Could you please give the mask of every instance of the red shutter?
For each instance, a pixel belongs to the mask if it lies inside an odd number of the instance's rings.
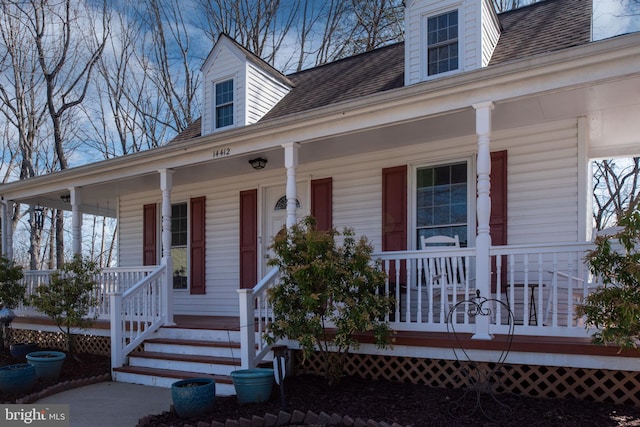
[[[190,203],[190,220],[191,224],[190,249],[190,294],[206,294],[206,284],[205,273],[206,269],[205,250],[206,245],[205,240],[206,198],[204,197],[191,198]]]
[[[148,204],[143,206],[143,265],[157,265],[157,256],[156,252],[157,248],[157,221],[156,204]]]
[[[491,186],[490,190],[491,202],[490,231],[492,246],[504,245],[508,245],[507,234],[507,151],[491,152],[491,169],[490,180]],[[491,268],[494,273],[492,275],[492,291],[496,292],[497,270],[496,262],[493,258]],[[506,282],[507,266],[506,259],[503,259],[501,270],[501,284],[505,286]]]
[[[257,242],[257,190],[241,191],[240,196],[240,288],[252,288],[257,282],[257,267],[258,265],[257,252],[258,247]]]
[[[407,165],[397,167],[387,168],[382,170],[382,247],[383,251],[407,250]],[[406,262],[402,261],[400,265],[400,270],[399,280],[401,284],[406,284]],[[387,273],[391,284],[396,284],[396,274],[395,267],[392,265]]]
[[[311,180],[311,215],[315,218],[317,225],[317,229],[320,231],[326,231],[332,228],[332,178],[324,178],[324,179]]]
[[[406,250],[407,248],[407,165],[397,167],[382,169],[382,251]]]

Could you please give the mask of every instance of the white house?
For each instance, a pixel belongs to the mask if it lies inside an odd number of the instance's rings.
[[[347,371],[366,365],[371,374],[452,386],[451,323],[464,335],[475,360],[494,362],[509,330],[508,310],[515,314],[515,338],[507,360],[528,385],[514,380],[510,389],[539,396],[549,393],[640,404],[640,360],[635,353],[590,345],[590,333],[574,315],[575,303],[594,286],[582,259],[591,242],[591,159],[640,154],[640,34],[629,34],[595,42],[591,40],[591,4],[583,0],[549,0],[497,15],[488,0],[408,0],[406,6],[405,41],[285,77],[225,35],[220,37],[203,66],[203,117],[163,147],[0,186],[3,212],[3,249],[10,256],[11,238],[6,219],[13,203],[36,204],[73,211],[73,248],[80,249],[82,213],[98,213],[118,218],[118,268],[103,272],[101,316],[111,319],[110,337],[115,380],[163,384],[194,373],[216,374],[222,384],[232,365],[252,366],[268,356],[269,348],[260,340],[269,313],[263,290],[277,283],[278,274],[265,265],[271,238],[283,225],[289,226],[308,214],[316,217],[321,227],[351,227],[372,242],[389,275],[387,291],[396,297],[396,308],[387,319],[397,334],[393,349],[383,350],[364,344]],[[447,322],[448,309],[476,294],[503,302],[492,317],[472,318],[461,309]],[[432,264],[452,260],[460,264],[455,284],[431,272]],[[445,235],[458,238],[458,248],[423,247],[420,238]],[[39,329],[26,306],[13,328]],[[218,352],[220,341],[235,345],[235,362]],[[46,274],[32,273],[29,280],[46,280]],[[446,381],[435,373],[445,370]]]

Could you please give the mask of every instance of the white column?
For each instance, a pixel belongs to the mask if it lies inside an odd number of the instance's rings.
[[[482,297],[491,298],[491,268],[489,252],[491,245],[490,229],[489,225],[491,209],[490,188],[490,174],[491,170],[490,149],[491,121],[491,112],[495,106],[491,101],[472,105],[476,111],[477,156],[477,226],[476,249],[476,289]],[[489,316],[476,316],[476,330],[473,339],[492,339],[489,329]]]
[[[1,250],[0,255],[6,258],[10,259],[9,256],[8,235],[10,227],[10,223],[8,211],[9,211],[9,205],[7,201],[2,198],[0,201],[1,214],[0,218],[1,232]]]
[[[81,191],[77,188],[73,187],[69,189],[70,193],[70,201],[72,209],[72,250],[74,255],[82,255],[82,224],[83,220],[82,213],[80,210],[81,200]]]
[[[160,176],[160,186],[162,194],[162,203],[161,207],[162,217],[162,233],[161,237],[162,243],[162,256],[161,263],[166,267],[166,282],[164,287],[163,304],[163,310],[165,314],[165,325],[174,325],[172,301],[173,295],[173,284],[172,279],[173,265],[171,255],[171,193],[173,182],[173,175],[174,171],[169,169],[159,170]]]
[[[287,206],[287,212],[286,227],[289,228],[296,224],[296,202],[297,198],[296,181],[296,170],[298,163],[298,157],[299,143],[288,143],[282,145],[284,149],[285,159],[285,165],[287,176],[286,188]]]

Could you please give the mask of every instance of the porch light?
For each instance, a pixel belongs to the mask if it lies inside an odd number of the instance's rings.
[[[63,202],[68,203],[70,202],[71,197],[69,193],[68,193],[61,195],[60,198]]]
[[[34,208],[34,224],[36,229],[38,230],[42,230],[44,226],[44,209],[40,206],[39,205]]]
[[[253,159],[249,160],[249,162],[254,169],[256,170],[260,170],[265,168],[267,161],[268,160],[261,157],[260,157]]]

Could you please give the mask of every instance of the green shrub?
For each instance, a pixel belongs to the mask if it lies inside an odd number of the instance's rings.
[[[15,309],[25,298],[26,286],[21,283],[23,275],[22,267],[3,257],[0,257],[0,306],[3,308]]]
[[[388,347],[392,333],[384,318],[393,305],[393,300],[380,292],[384,287],[386,274],[371,263],[372,247],[363,236],[356,242],[353,230],[347,229],[341,234],[334,229],[325,232],[316,230],[313,218],[307,217],[300,224],[281,231],[274,240],[272,248],[276,256],[268,262],[281,270],[281,284],[269,290],[269,298],[274,307],[274,321],[267,327],[266,340],[272,343],[279,338],[287,337],[299,342],[305,359],[317,350],[322,360],[325,376],[331,385],[341,376],[345,358],[351,348],[358,348],[359,344],[354,333],[371,332],[375,343],[380,348]],[[343,243],[339,246],[335,240],[341,236]]]
[[[598,329],[593,335],[593,342],[600,344],[613,344],[625,348],[637,348],[640,337],[640,252],[640,209],[637,205],[630,207],[620,219],[618,224],[623,228],[613,235],[596,237],[596,249],[588,253],[587,259],[591,272],[600,277],[604,285],[589,295],[577,309],[577,315],[586,317],[587,327]],[[612,247],[612,241],[619,241],[620,247]]]
[[[76,255],[73,260],[64,264],[61,269],[52,274],[50,284],[37,286],[35,293],[31,297],[31,304],[44,314],[51,317],[60,330],[65,334],[67,349],[70,353],[74,351],[74,344],[71,329],[76,327],[83,329],[91,326],[95,317],[88,317],[91,308],[97,306],[97,299],[94,292],[97,286],[95,278],[99,271],[96,263]]]

